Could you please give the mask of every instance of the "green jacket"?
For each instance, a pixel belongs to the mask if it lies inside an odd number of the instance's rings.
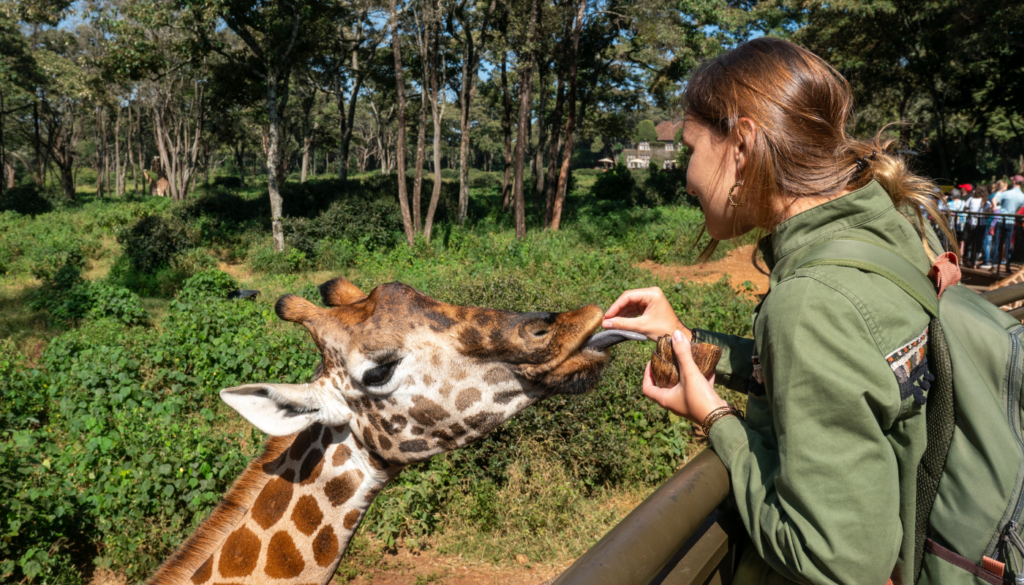
[[[895,250],[924,272],[930,264],[917,231],[876,181],[862,188],[787,219],[759,244],[771,273],[769,293],[754,312],[754,340],[695,329],[695,339],[725,348],[715,378],[729,388],[749,392],[745,420],[728,416],[715,424],[708,439],[730,472],[735,503],[758,554],[747,550],[738,575],[755,575],[758,582],[844,583],[859,584],[911,583],[913,559],[916,471],[926,443],[923,397],[919,387],[927,368],[913,369],[930,318],[915,301],[884,277],[836,266],[802,268],[780,283],[814,244],[831,239],[853,239],[879,243]]]

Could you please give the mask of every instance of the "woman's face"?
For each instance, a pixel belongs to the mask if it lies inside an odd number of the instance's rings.
[[[739,206],[733,207],[729,202],[729,190],[741,177],[741,172],[746,159],[742,145],[718,136],[702,121],[689,115],[685,117],[681,139],[691,154],[687,172],[687,192],[698,198],[706,218],[707,231],[712,238],[726,240],[745,233],[754,227],[755,203],[749,193],[745,193],[742,184],[733,191],[732,198]]]

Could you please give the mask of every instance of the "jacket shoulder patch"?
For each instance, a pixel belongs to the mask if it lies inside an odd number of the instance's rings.
[[[926,349],[929,331],[927,327],[920,335],[887,355],[886,360],[896,376],[899,385],[901,400],[913,397],[915,404],[922,405],[926,403],[927,399],[925,394],[934,378],[928,370],[928,362]]]

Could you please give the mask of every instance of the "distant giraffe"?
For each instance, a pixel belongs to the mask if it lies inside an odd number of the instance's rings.
[[[155,196],[166,197],[170,195],[170,184],[166,177],[166,173],[163,170],[159,157],[153,157],[151,165],[154,170],[153,177],[144,169],[143,173],[145,177],[150,183],[150,195]]]
[[[382,284],[367,295],[341,277],[319,287],[326,309],[290,294],[279,299],[274,309],[280,318],[307,327],[323,358],[311,382],[303,384],[250,384],[221,390],[221,398],[269,436],[264,453],[249,465],[212,514],[150,580],[153,585],[276,584],[324,584],[330,581],[364,514],[380,490],[406,466],[461,447],[490,433],[517,412],[551,395],[581,393],[593,387],[608,359],[609,336],[624,335],[609,332],[593,335],[602,320],[603,310],[592,305],[568,313],[523,313],[449,305],[430,298],[401,283]]]

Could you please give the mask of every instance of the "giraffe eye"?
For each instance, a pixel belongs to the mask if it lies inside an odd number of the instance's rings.
[[[388,383],[401,359],[394,360],[374,367],[366,371],[362,377],[362,383],[366,386],[382,386]]]

